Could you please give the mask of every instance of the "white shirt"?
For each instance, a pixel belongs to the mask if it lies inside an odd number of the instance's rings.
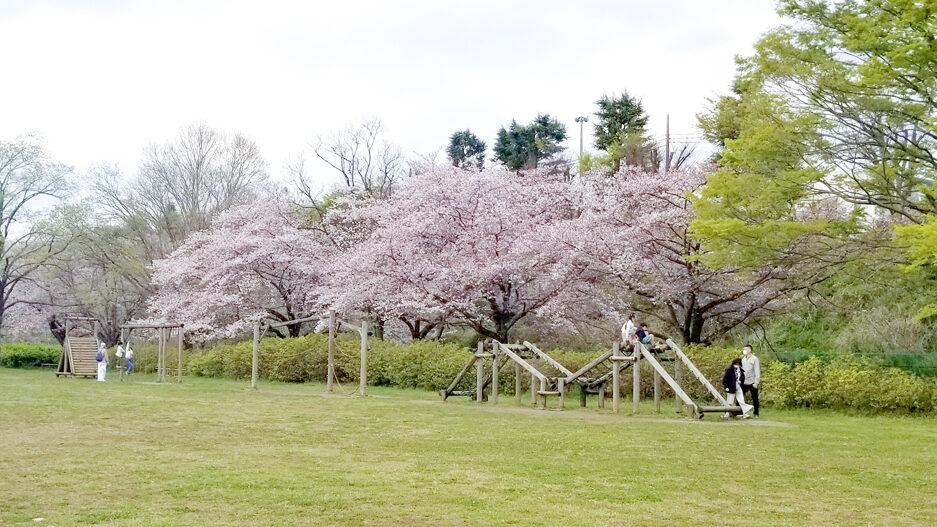
[[[742,368],[744,373],[746,385],[760,385],[760,361],[752,352],[742,358]]]
[[[133,350],[132,349],[129,344],[128,344],[125,350],[124,351],[124,357],[127,359],[132,359],[134,354]]]
[[[635,335],[636,327],[632,320],[629,319],[622,327],[621,333],[622,335],[622,341],[625,343],[631,343],[635,340]]]

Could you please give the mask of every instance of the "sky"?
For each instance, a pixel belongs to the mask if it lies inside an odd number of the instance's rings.
[[[172,141],[184,126],[200,123],[227,133],[240,132],[257,142],[274,179],[281,177],[287,160],[310,153],[317,137],[369,118],[381,119],[388,139],[414,157],[443,150],[453,130],[469,128],[492,146],[498,129],[515,119],[523,124],[543,112],[564,121],[570,136],[565,146],[575,153],[580,143],[576,116],[593,114],[597,98],[626,91],[643,101],[652,135],[663,137],[667,113],[674,138],[698,138],[695,115],[706,107],[706,99],[727,92],[735,72],[734,56],[751,54],[757,37],[780,23],[773,0],[647,1],[582,0],[496,1],[235,1],[1,0],[0,5],[0,51],[5,71],[0,86],[0,139],[9,140],[23,133],[40,134],[49,153],[81,174],[95,163],[117,164],[127,177],[133,177],[145,145]],[[324,189],[338,183],[337,175],[323,163],[310,163],[310,172]],[[586,151],[591,148],[590,122],[585,129]]]

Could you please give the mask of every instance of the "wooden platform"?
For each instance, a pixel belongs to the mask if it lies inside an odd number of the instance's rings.
[[[97,376],[97,365],[96,356],[98,345],[97,339],[92,337],[68,337],[64,345],[59,361],[56,375],[63,375],[93,377]]]

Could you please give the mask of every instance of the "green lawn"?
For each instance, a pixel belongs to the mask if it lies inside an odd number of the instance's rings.
[[[433,393],[375,388],[372,397],[323,396],[322,385],[263,384],[253,393],[246,382],[191,378],[181,385],[160,385],[141,375],[125,383],[56,378],[51,370],[0,370],[0,525],[369,525],[937,525],[937,420],[921,418],[851,417],[825,412],[775,412],[769,408],[761,421],[688,420],[672,416],[672,406],[660,417],[648,405],[639,418],[591,409],[560,412],[517,408],[509,397],[496,407],[459,400],[441,403]]]

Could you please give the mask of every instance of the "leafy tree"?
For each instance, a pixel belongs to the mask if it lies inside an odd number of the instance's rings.
[[[450,138],[450,141],[446,151],[449,159],[453,166],[461,168],[483,168],[486,148],[486,144],[468,129],[455,131]]]
[[[567,138],[565,126],[556,119],[546,114],[537,116],[529,125],[520,125],[514,119],[507,130],[503,127],[499,130],[494,148],[494,154],[496,159],[512,170],[528,169],[537,168],[541,161],[549,158],[561,150],[560,144]]]
[[[615,143],[620,143],[623,136],[644,135],[645,129],[648,117],[644,112],[640,99],[632,97],[624,90],[620,96],[613,96],[603,95],[596,103],[598,109],[595,113],[597,120],[594,125],[595,145],[599,150],[608,151]]]

